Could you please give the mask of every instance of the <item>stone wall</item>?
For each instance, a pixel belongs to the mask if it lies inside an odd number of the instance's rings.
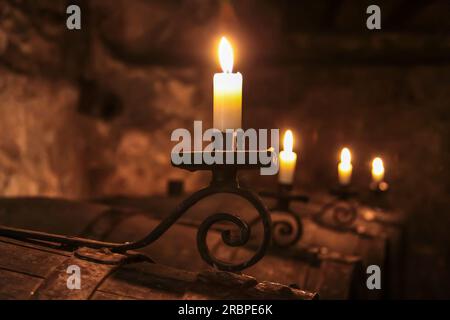
[[[29,77],[8,72],[5,68],[0,68],[1,75],[0,82],[0,187],[1,195],[12,196],[18,195],[79,196],[85,189],[83,156],[79,153],[85,143],[81,128],[74,122],[78,116],[75,109],[75,104],[78,92],[76,88],[67,84],[52,82],[39,77]]]

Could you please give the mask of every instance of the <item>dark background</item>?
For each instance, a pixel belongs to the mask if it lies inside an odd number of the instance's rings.
[[[169,156],[173,145],[169,140],[172,130],[181,127],[192,128],[193,120],[201,120],[210,127],[212,118],[212,75],[219,70],[215,48],[221,35],[228,35],[236,51],[236,68],[244,77],[244,126],[256,128],[292,128],[296,138],[295,148],[299,156],[296,184],[301,188],[324,190],[335,182],[339,149],[346,144],[353,151],[354,181],[359,188],[366,188],[370,180],[370,160],[378,154],[385,160],[386,177],[391,186],[390,196],[398,208],[406,211],[410,217],[408,227],[408,277],[406,298],[450,298],[450,241],[449,184],[450,18],[450,0],[413,1],[403,0],[380,1],[336,0],[307,1],[131,0],[64,1],[60,0],[0,0],[0,196],[36,195],[81,198],[109,195],[145,195],[164,192],[168,179],[185,179],[186,188],[191,191],[207,181],[205,175],[186,173],[170,167]],[[82,10],[82,31],[66,30],[66,6],[78,3]],[[366,7],[374,3],[381,7],[382,30],[371,31],[366,28]],[[266,186],[273,185],[275,178],[248,176],[249,180]]]

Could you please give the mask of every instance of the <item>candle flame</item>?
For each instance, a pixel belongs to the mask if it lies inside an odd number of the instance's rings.
[[[292,152],[293,148],[293,134],[291,130],[287,130],[285,133],[283,142],[284,150],[284,151],[288,152]]]
[[[384,173],[384,167],[382,159],[378,157],[377,157],[373,159],[372,166],[372,172],[375,174],[379,175],[383,173]]]
[[[234,59],[232,46],[231,45],[225,37],[222,37],[219,46],[219,59],[223,72],[227,73],[231,73],[233,68]]]
[[[342,149],[340,157],[341,159],[341,163],[345,163],[350,164],[351,162],[351,154],[349,149],[345,147],[345,148]]]

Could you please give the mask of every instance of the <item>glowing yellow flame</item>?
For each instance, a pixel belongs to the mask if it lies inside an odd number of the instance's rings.
[[[345,147],[345,148],[342,149],[340,157],[341,159],[341,163],[345,163],[350,164],[351,162],[351,154],[349,149]]]
[[[223,72],[227,73],[231,73],[233,68],[234,59],[232,46],[231,45],[225,37],[222,37],[219,46],[219,59]]]
[[[377,157],[373,159],[372,166],[372,172],[377,175],[380,175],[384,173],[384,167],[382,159],[378,157]]]
[[[293,134],[291,130],[287,130],[285,133],[283,142],[284,150],[284,151],[288,152],[292,152],[293,148]]]

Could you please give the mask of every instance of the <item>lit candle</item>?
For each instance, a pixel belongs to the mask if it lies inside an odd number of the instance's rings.
[[[340,184],[345,186],[346,185],[350,184],[352,172],[351,155],[350,150],[347,148],[343,148],[341,152],[340,159],[341,160],[338,166],[338,175]]]
[[[234,60],[232,47],[225,37],[222,37],[219,46],[219,58],[223,73],[216,73],[213,80],[214,90],[214,99],[213,103],[214,107],[213,114],[213,127],[222,131],[229,129],[237,129],[242,127],[241,123],[242,119],[242,85],[243,79],[241,73],[232,73],[233,64]]]
[[[378,157],[377,157],[373,159],[372,164],[372,181],[377,184],[383,182],[385,170],[384,171],[384,167],[382,159]]]
[[[291,185],[293,182],[294,174],[296,165],[297,157],[296,153],[292,151],[293,149],[293,135],[291,130],[287,130],[284,136],[283,142],[283,146],[284,150],[279,153],[280,164],[279,173],[279,182],[282,184],[286,184]]]

